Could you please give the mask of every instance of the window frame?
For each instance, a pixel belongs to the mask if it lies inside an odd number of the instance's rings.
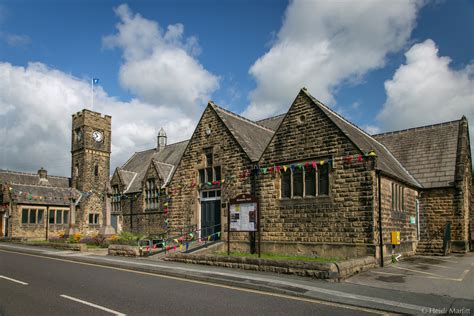
[[[405,186],[402,185],[394,182],[392,182],[391,185],[391,207],[392,211],[396,211],[403,212],[406,210],[405,201]]]
[[[21,225],[44,225],[45,223],[45,208],[43,207],[22,207],[21,210]],[[32,221],[32,217],[34,213],[34,221]]]
[[[48,217],[48,221],[49,225],[54,225],[61,226],[68,225],[70,222],[70,209],[62,208],[50,208],[49,210]],[[58,218],[61,218],[61,223],[58,223]],[[53,218],[50,214],[54,214]],[[53,219],[53,222],[51,222],[51,219]],[[67,215],[67,219],[66,217],[65,215]],[[60,214],[60,216],[57,215]]]
[[[114,213],[120,212],[122,211],[121,204],[121,194],[120,190],[119,185],[113,185],[112,188],[113,193],[112,194],[111,202],[112,210],[110,210]]]
[[[88,220],[88,225],[91,226],[98,226],[99,224],[99,213],[89,213]],[[91,220],[91,215],[92,217],[92,223]]]
[[[160,191],[159,184],[156,179],[157,178],[149,178],[146,180],[145,189],[145,210],[155,210],[159,208],[160,196]]]
[[[330,176],[331,170],[328,164],[318,167],[314,170],[312,163],[313,162],[305,161],[304,162],[292,163],[296,166],[294,168],[288,167],[287,171],[281,170],[280,175],[280,199],[306,199],[326,197],[330,197]],[[328,194],[321,194],[320,187],[320,167],[327,168],[327,182]],[[301,171],[301,177],[302,195],[295,195],[294,188],[295,190],[295,183],[294,174],[296,170]],[[309,171],[314,174],[314,195],[310,194],[307,194],[306,185],[307,187],[307,181],[306,177]],[[289,179],[286,180],[290,182],[285,185],[284,172],[285,174],[289,171]],[[290,195],[289,197],[283,192],[289,184],[290,189],[289,191]],[[303,166],[300,168],[299,166]]]

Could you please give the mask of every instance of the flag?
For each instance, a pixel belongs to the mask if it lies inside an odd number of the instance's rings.
[[[97,78],[93,78],[92,81],[93,84],[98,84],[99,83],[99,79]]]

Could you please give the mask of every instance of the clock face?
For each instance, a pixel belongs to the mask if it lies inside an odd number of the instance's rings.
[[[103,136],[102,132],[98,131],[94,131],[92,134],[92,136],[93,140],[97,142],[101,142],[103,140]]]

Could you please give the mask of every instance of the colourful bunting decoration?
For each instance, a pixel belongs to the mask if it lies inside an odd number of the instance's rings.
[[[284,172],[286,172],[288,168],[288,166],[284,165],[283,168]]]

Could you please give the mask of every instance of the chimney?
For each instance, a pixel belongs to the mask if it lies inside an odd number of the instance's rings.
[[[158,152],[162,150],[166,147],[167,143],[167,136],[163,128],[162,127],[158,133],[157,140],[157,149],[156,149]]]

